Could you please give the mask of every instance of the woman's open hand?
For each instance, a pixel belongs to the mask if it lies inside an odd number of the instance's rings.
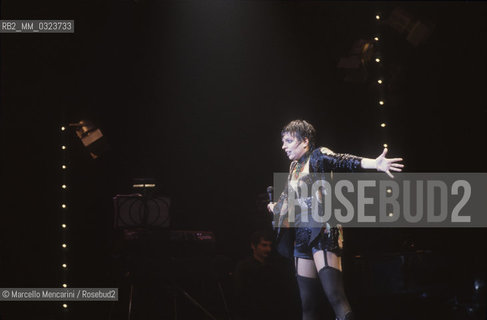
[[[400,163],[398,163],[404,159],[400,158],[391,158],[391,159],[384,157],[387,153],[388,150],[389,149],[385,148],[380,156],[376,158],[376,168],[378,171],[382,171],[386,173],[392,178],[393,178],[393,176],[390,171],[392,171],[401,172],[404,165]]]

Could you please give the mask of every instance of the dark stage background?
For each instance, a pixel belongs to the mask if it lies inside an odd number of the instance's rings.
[[[248,237],[262,219],[260,198],[276,172],[287,172],[289,163],[281,149],[280,130],[290,119],[307,118],[318,130],[318,143],[335,151],[377,157],[385,140],[390,146],[389,156],[403,156],[407,172],[485,172],[487,57],[486,3],[389,3],[245,1],[16,1],[1,2],[1,19],[75,19],[75,34],[1,34],[1,86],[2,192],[0,230],[0,287],[60,287],[61,281],[61,190],[62,137],[61,126],[84,119],[93,121],[103,132],[110,148],[101,158],[93,161],[73,132],[68,132],[68,258],[70,287],[117,287],[118,276],[113,267],[112,196],[131,192],[132,177],[156,177],[159,192],[171,198],[172,229],[210,230],[215,233],[218,254],[235,261],[248,254]],[[347,287],[360,319],[379,318],[384,302],[406,319],[418,319],[423,310],[441,310],[455,319],[478,319],[466,311],[474,279],[485,279],[485,229],[416,230],[347,230],[347,250],[345,260]],[[376,106],[378,94],[371,65],[369,79],[359,82],[346,82],[336,63],[348,54],[356,40],[370,38],[380,32],[385,74],[387,135],[383,137],[379,124],[384,119]],[[417,284],[429,293],[422,301],[400,299],[387,284],[376,284],[384,291],[366,296],[368,285],[362,275],[387,274],[391,280],[405,269],[394,264],[418,248],[432,254],[410,258],[419,265],[409,269],[412,276],[436,274],[429,291]],[[387,17],[398,5],[414,17],[435,26],[430,37],[416,48],[407,42],[405,35],[375,21],[377,11]],[[54,319],[62,314],[59,303],[4,303],[0,303],[0,319]],[[107,320],[111,307],[108,303],[74,303],[66,316]],[[369,271],[357,256],[367,257]],[[453,296],[461,301],[454,307]]]

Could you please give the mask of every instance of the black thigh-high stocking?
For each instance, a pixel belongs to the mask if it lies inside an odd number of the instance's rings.
[[[310,278],[297,275],[297,280],[299,288],[302,306],[303,315],[302,320],[315,320],[319,319],[319,311],[318,313],[319,305],[319,299],[321,293],[320,282],[318,278]]]
[[[353,316],[350,305],[346,297],[344,287],[342,273],[341,271],[335,268],[328,266],[324,266],[319,272],[319,278],[326,295],[335,313],[336,317],[340,320],[352,320]]]

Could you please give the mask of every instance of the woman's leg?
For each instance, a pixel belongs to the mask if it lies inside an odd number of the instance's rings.
[[[313,255],[314,261],[319,277],[321,284],[338,320],[349,320],[353,319],[353,316],[350,305],[346,297],[344,287],[342,273],[341,258],[334,253],[324,250],[318,250]]]
[[[302,306],[302,311],[303,313],[302,320],[314,320],[319,319],[319,315],[318,311],[321,286],[314,261],[310,259],[299,258],[295,257],[295,262],[297,274],[297,280],[299,288]]]

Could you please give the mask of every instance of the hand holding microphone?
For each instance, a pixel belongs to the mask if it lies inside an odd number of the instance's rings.
[[[277,204],[274,202],[273,201],[273,188],[274,187],[270,186],[266,188],[268,189],[267,190],[269,202],[267,206],[268,211],[272,213],[273,213],[274,206]]]

